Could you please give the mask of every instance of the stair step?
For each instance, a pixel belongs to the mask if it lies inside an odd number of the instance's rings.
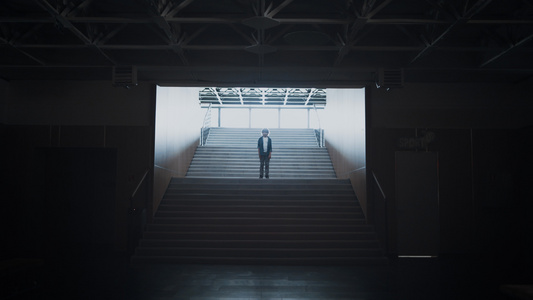
[[[271,185],[263,184],[267,181],[262,180],[258,180],[253,182],[240,184],[209,183],[207,182],[189,183],[185,185],[172,181],[169,184],[168,189],[179,191],[197,190],[210,191],[214,191],[237,190],[256,191],[271,190]],[[300,190],[309,191],[307,190],[318,191],[322,190],[352,192],[353,190],[351,185],[343,184],[345,185],[339,184],[335,185],[329,184],[318,184],[318,183],[311,186],[306,184],[276,185],[276,190],[282,192],[287,190],[291,191],[292,190],[296,191]],[[272,179],[267,182],[272,182]]]
[[[165,200],[192,200],[196,199],[204,201],[206,203],[223,200],[235,200],[233,201],[241,200],[254,201],[258,204],[265,201],[272,201],[272,203],[286,201],[290,201],[290,203],[296,203],[304,201],[311,204],[316,204],[318,203],[334,205],[343,201],[349,204],[350,203],[355,202],[352,195],[344,195],[312,194],[296,195],[270,194],[263,195],[259,193],[255,194],[238,193],[234,194],[224,193],[215,194],[209,193],[187,194],[181,194],[178,192],[170,191],[165,194]],[[212,196],[208,199],[204,199],[208,196]]]
[[[160,205],[162,209],[166,209],[168,205],[203,205],[207,207],[224,205],[229,207],[234,206],[244,206],[254,204],[261,206],[272,205],[277,205],[280,212],[286,206],[295,206],[300,205],[301,207],[308,206],[306,207],[326,208],[330,205],[339,207],[343,206],[347,209],[356,206],[349,201],[333,201],[329,204],[324,201],[309,201],[304,197],[300,200],[279,199],[273,200],[269,199],[263,200],[258,200],[256,199],[252,200],[240,199],[242,200],[222,199],[215,200],[211,199],[203,199],[200,197],[196,199],[179,199],[179,196],[176,196],[176,199],[165,198]]]
[[[224,147],[220,146],[216,147],[212,146],[202,146],[197,148],[198,154],[209,154],[207,153],[226,154],[228,155],[233,154],[244,154],[242,155],[251,154],[258,154],[257,148],[253,146],[245,147],[241,146],[237,147],[227,146]],[[311,147],[289,148],[273,147],[273,154],[280,156],[285,156],[296,157],[300,154],[311,154],[322,155],[326,156],[330,153],[324,148]]]
[[[187,177],[194,178],[258,178],[257,170],[255,174],[251,173],[239,173],[235,172],[231,173],[211,172],[192,172],[191,174],[187,173]],[[270,178],[287,179],[314,179],[331,178],[335,178],[335,174],[309,174],[304,172],[298,173],[275,173],[270,173]]]
[[[375,241],[341,240],[193,240],[177,240],[155,239],[145,239],[140,241],[140,247],[148,248],[149,247],[186,247],[209,248],[321,248],[325,249],[330,248],[338,248],[342,247],[353,248],[379,248],[379,244]]]
[[[387,258],[382,256],[378,257],[374,256],[370,257],[300,257],[282,258],[278,257],[274,258],[270,257],[225,257],[187,256],[136,256],[132,257],[132,264],[159,264],[163,263],[180,264],[220,264],[239,265],[243,264],[266,265],[290,265],[297,266],[301,265],[326,266],[331,266],[335,265],[344,266],[379,266],[388,264]]]
[[[311,222],[303,220],[286,220],[282,222],[274,220],[256,219],[258,220],[250,219],[220,218],[216,219],[206,218],[190,219],[184,219],[176,220],[175,223],[155,223],[147,225],[147,230],[153,231],[178,232],[201,232],[199,231],[208,232],[305,232],[347,232],[368,233],[372,233],[372,228],[361,222],[357,225],[357,221],[353,220],[318,220]]]
[[[273,258],[277,257],[290,258],[313,257],[365,257],[379,255],[381,254],[381,249],[374,249],[370,248],[366,249],[356,248],[327,248],[323,249],[317,248],[307,249],[303,248],[208,248],[186,247],[139,247],[136,252],[138,255],[157,256],[181,256],[234,257],[236,254],[240,257],[254,257]]]
[[[231,207],[222,205],[220,206],[207,206],[201,205],[161,204],[160,208],[157,212],[155,217],[175,217],[188,216],[192,217],[197,216],[246,216],[250,217],[261,216],[300,216],[304,215],[315,216],[329,216],[333,217],[337,215],[342,216],[351,216],[355,220],[364,219],[364,214],[357,207],[351,206],[337,206],[333,207],[327,206],[315,206],[311,207],[301,206],[286,206],[282,207],[274,206],[237,206]]]
[[[203,190],[201,189],[169,189],[166,194],[166,196],[171,196],[174,194],[178,194],[185,197],[194,196],[202,196],[225,197],[223,198],[231,197],[246,196],[246,198],[261,198],[268,197],[299,196],[299,198],[304,197],[310,200],[314,198],[329,198],[333,197],[336,199],[342,198],[353,199],[353,193],[345,190],[291,190],[287,189],[283,190],[261,189],[239,189],[235,190],[227,189],[222,190],[220,189],[216,190],[210,189]]]
[[[259,184],[263,186],[271,185],[283,187],[287,185],[291,186],[300,185],[305,185],[310,187],[317,185],[324,185],[328,186],[335,185],[351,185],[349,179],[324,179],[320,180],[314,179],[310,180],[306,179],[294,179],[288,180],[272,179],[268,180],[252,179],[236,179],[214,178],[194,178],[196,179],[174,177],[171,180],[170,184],[180,184],[189,185],[202,183],[205,184],[239,186],[244,186],[252,184]]]
[[[240,264],[363,265],[387,264],[387,260],[383,255],[372,226],[367,225],[348,180],[274,180],[266,182],[254,179],[187,179],[173,178],[165,197],[158,210],[152,224],[148,225],[136,253],[132,258],[132,263],[223,263]],[[186,198],[204,195],[196,200]],[[260,193],[269,193],[263,199]],[[316,192],[323,193],[316,199]],[[324,197],[333,199],[317,200]]]
[[[295,232],[266,232],[262,231],[258,232],[247,232],[243,230],[239,231],[224,231],[225,228],[220,228],[219,231],[212,231],[208,232],[200,231],[175,232],[165,231],[147,231],[143,233],[143,238],[150,239],[188,240],[192,239],[203,240],[337,240],[341,239],[354,240],[375,240],[375,233],[371,232],[336,231],[327,231],[311,232],[307,231]]]
[[[187,210],[165,211],[158,211],[154,219],[154,223],[158,223],[160,219],[167,218],[185,218],[183,217],[192,218],[241,218],[245,217],[250,218],[272,218],[281,219],[292,218],[311,219],[325,217],[338,219],[364,219],[364,215],[356,212],[325,212],[321,211],[311,212],[302,212],[298,211],[294,212],[279,211],[274,211],[266,212],[258,210],[247,209],[239,211],[234,210],[228,211],[219,211],[211,208],[207,211],[200,206],[197,207],[201,208],[195,211]]]

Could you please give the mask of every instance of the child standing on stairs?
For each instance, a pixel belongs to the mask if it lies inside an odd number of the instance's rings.
[[[262,131],[262,136],[258,140],[258,151],[260,162],[260,177],[258,178],[263,178],[263,173],[265,176],[265,178],[269,178],[269,162],[271,158],[272,148],[272,141],[269,136],[269,131],[266,127]]]

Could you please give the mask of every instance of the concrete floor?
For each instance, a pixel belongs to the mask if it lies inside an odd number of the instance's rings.
[[[523,273],[518,274],[515,267],[497,268],[491,264],[465,258],[401,259],[396,259],[386,266],[328,266],[324,267],[306,266],[258,266],[236,265],[148,265],[130,266],[126,258],[105,259],[97,258],[82,258],[76,263],[58,264],[55,268],[47,269],[36,288],[12,299],[149,299],[157,300],[176,299],[203,300],[226,299],[277,299],[293,300],[316,299],[495,299],[510,299],[499,290],[502,284],[526,284]]]

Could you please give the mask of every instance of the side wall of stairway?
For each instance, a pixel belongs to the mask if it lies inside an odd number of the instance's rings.
[[[198,104],[198,96],[199,88],[185,88],[157,87],[156,113],[154,175],[154,186],[153,211],[155,212],[163,196],[172,177],[184,177],[197,147],[199,143],[200,131],[205,113],[205,109],[200,108]]]
[[[325,132],[325,137],[326,143],[337,177],[341,179],[350,179],[355,192],[365,215],[367,215],[366,169],[365,112],[365,89],[327,89],[328,103],[321,116],[321,125]]]

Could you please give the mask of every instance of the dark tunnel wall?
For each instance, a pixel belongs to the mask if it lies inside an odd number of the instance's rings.
[[[529,170],[533,167],[530,156],[523,149],[531,149],[533,114],[532,93],[531,84],[525,83],[513,84],[408,84],[403,88],[388,91],[372,88],[367,99],[367,116],[371,125],[367,130],[368,140],[367,165],[378,177],[387,197],[389,224],[389,243],[391,252],[395,253],[397,227],[395,189],[395,151],[429,151],[438,153],[438,185],[440,229],[440,254],[478,254],[502,266],[523,268],[525,260],[531,265],[532,241],[532,228],[527,216],[531,216],[533,197],[531,189],[525,182],[532,182]],[[374,203],[376,213],[383,213],[383,203]]]
[[[24,247],[26,239],[32,235],[27,233],[37,226],[28,210],[34,207],[32,202],[36,195],[41,195],[45,192],[37,189],[39,172],[36,167],[46,159],[42,154],[43,149],[68,149],[81,151],[87,153],[100,153],[106,149],[115,152],[114,159],[109,160],[115,173],[113,179],[115,186],[111,204],[106,203],[106,210],[112,209],[113,220],[104,221],[108,224],[107,231],[111,232],[113,248],[118,251],[126,251],[128,232],[128,215],[131,194],[141,179],[145,170],[153,165],[153,152],[155,85],[142,84],[131,89],[113,87],[110,82],[43,81],[14,81],[7,84],[2,104],[4,148],[7,154],[3,158],[3,191],[5,195],[4,210],[9,212],[8,224],[3,227],[14,240],[10,245]],[[84,168],[79,168],[76,176],[87,177],[89,173],[95,175]],[[100,205],[94,202],[85,204],[91,206]],[[84,159],[82,154],[79,159]]]

